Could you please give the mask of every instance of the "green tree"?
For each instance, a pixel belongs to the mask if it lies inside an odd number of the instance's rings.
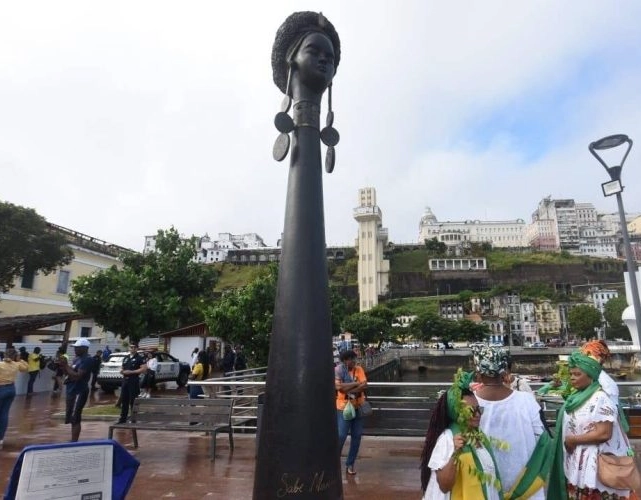
[[[254,280],[243,287],[226,291],[218,302],[208,308],[205,314],[207,324],[211,333],[229,342],[243,345],[250,364],[263,366],[267,364],[275,301],[278,270],[277,265],[273,264],[263,269]]]
[[[419,315],[415,318],[410,327],[414,333],[415,337],[426,341],[430,340],[434,337],[439,338],[445,342],[454,340],[457,336],[456,327],[456,322],[443,318],[435,312],[428,312]]]
[[[457,331],[458,331],[457,340],[472,342],[482,341],[486,340],[487,336],[490,332],[488,325],[481,323],[476,323],[466,319],[458,320]]]
[[[427,251],[430,255],[437,256],[444,256],[447,251],[447,246],[444,242],[439,242],[437,238],[433,236],[433,238],[425,240],[425,246]]]
[[[370,315],[368,311],[353,314],[347,317],[343,322],[343,330],[352,333],[364,345],[375,343],[379,343],[388,338],[391,326],[382,318]]]
[[[88,276],[82,276],[72,282],[71,302],[77,311],[92,316],[100,326],[134,342],[148,335],[178,328],[204,320],[204,307],[213,302],[213,291],[217,278],[217,271],[211,266],[204,266],[192,260],[196,253],[196,238],[183,240],[173,227],[166,231],[158,230],[155,251],[145,254],[130,254],[122,256],[123,265],[121,269],[115,266]]]
[[[275,303],[278,268],[276,264],[272,264],[261,269],[251,282],[242,287],[225,291],[219,301],[209,306],[205,312],[205,316],[210,332],[226,341],[236,344],[242,344],[248,356],[248,361],[255,366],[263,366],[267,364]],[[330,303],[333,335],[338,335],[342,331],[340,326],[350,307],[348,302],[335,287],[330,287]]]
[[[580,304],[571,309],[568,315],[568,320],[571,330],[576,334],[578,334],[585,338],[592,338],[595,334],[595,329],[601,327],[601,314],[597,309],[592,306],[584,304]]]
[[[49,226],[44,218],[37,214],[35,210],[15,205],[5,202],[0,202],[0,291],[6,292],[12,288],[17,277],[29,273],[41,272],[46,275],[60,267],[70,263],[73,258],[73,252],[66,242],[64,235]]]
[[[627,308],[627,301],[625,296],[619,296],[609,300],[604,307],[604,317],[608,324],[606,328],[606,337],[609,339],[619,338],[630,339],[630,333],[622,320],[623,311]]]
[[[388,328],[391,327],[394,322],[396,317],[398,316],[395,311],[384,305],[379,304],[367,311],[367,314],[376,318],[382,319],[386,324]]]

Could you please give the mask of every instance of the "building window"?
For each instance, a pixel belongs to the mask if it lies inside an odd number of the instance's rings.
[[[21,283],[21,287],[27,289],[33,289],[35,276],[35,270],[25,267],[22,277]]]
[[[80,336],[83,337],[90,337],[92,329],[92,327],[81,327]]]
[[[58,273],[58,280],[56,289],[56,293],[66,294],[68,293],[69,285],[70,272],[65,270],[59,270]]]

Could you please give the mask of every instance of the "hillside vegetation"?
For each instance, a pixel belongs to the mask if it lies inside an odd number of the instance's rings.
[[[508,271],[520,265],[567,265],[586,264],[590,265],[595,262],[612,263],[612,259],[601,259],[589,257],[573,256],[566,252],[538,252],[534,251],[512,252],[501,250],[494,250],[483,252],[488,264],[488,271]],[[429,275],[430,271],[428,263],[430,258],[441,258],[432,254],[427,250],[421,249],[395,253],[389,255],[391,273],[418,273]],[[254,279],[259,271],[260,266],[250,265],[238,265],[227,263],[214,264],[219,273],[219,279],[215,289],[220,292],[226,289],[241,287]],[[341,287],[348,286],[357,286],[358,282],[357,270],[358,260],[357,255],[350,255],[346,260],[328,261],[328,271],[330,284]],[[532,290],[528,295],[547,296],[547,293],[539,294]]]
[[[512,269],[519,265],[554,265],[585,264],[605,260],[590,257],[574,256],[566,252],[542,252],[536,251],[512,252],[501,250],[493,250],[478,256],[487,258],[488,271],[503,271]],[[395,273],[404,273],[415,272],[429,274],[429,259],[436,258],[449,258],[432,254],[427,250],[422,249],[390,254],[390,272]]]

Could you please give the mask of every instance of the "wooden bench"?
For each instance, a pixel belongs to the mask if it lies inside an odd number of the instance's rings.
[[[192,432],[194,431],[211,433],[210,449],[211,460],[215,460],[216,436],[218,432],[228,431],[231,454],[234,448],[231,418],[234,403],[233,399],[193,399],[171,398],[150,398],[135,400],[130,422],[110,425],[108,437],[112,439],[114,429],[131,429],[135,449],[138,447],[137,430],[182,431]]]

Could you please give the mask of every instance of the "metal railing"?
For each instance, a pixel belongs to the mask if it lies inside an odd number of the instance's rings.
[[[451,385],[447,382],[369,382],[368,384],[368,398],[374,409],[373,415],[367,419],[365,426],[365,435],[412,436],[424,436],[432,410],[440,394]],[[261,396],[264,392],[266,368],[257,368],[227,374],[223,377],[201,381],[190,381],[189,385],[202,385],[206,397],[221,398],[233,398],[235,402],[232,418],[232,426],[235,432],[256,432]],[[630,423],[630,436],[641,437],[641,381],[638,382],[622,382],[618,384],[625,395],[619,398]],[[557,410],[564,401],[559,397],[546,396],[538,398],[548,424],[554,428]],[[544,383],[532,381],[531,387],[535,390]]]

